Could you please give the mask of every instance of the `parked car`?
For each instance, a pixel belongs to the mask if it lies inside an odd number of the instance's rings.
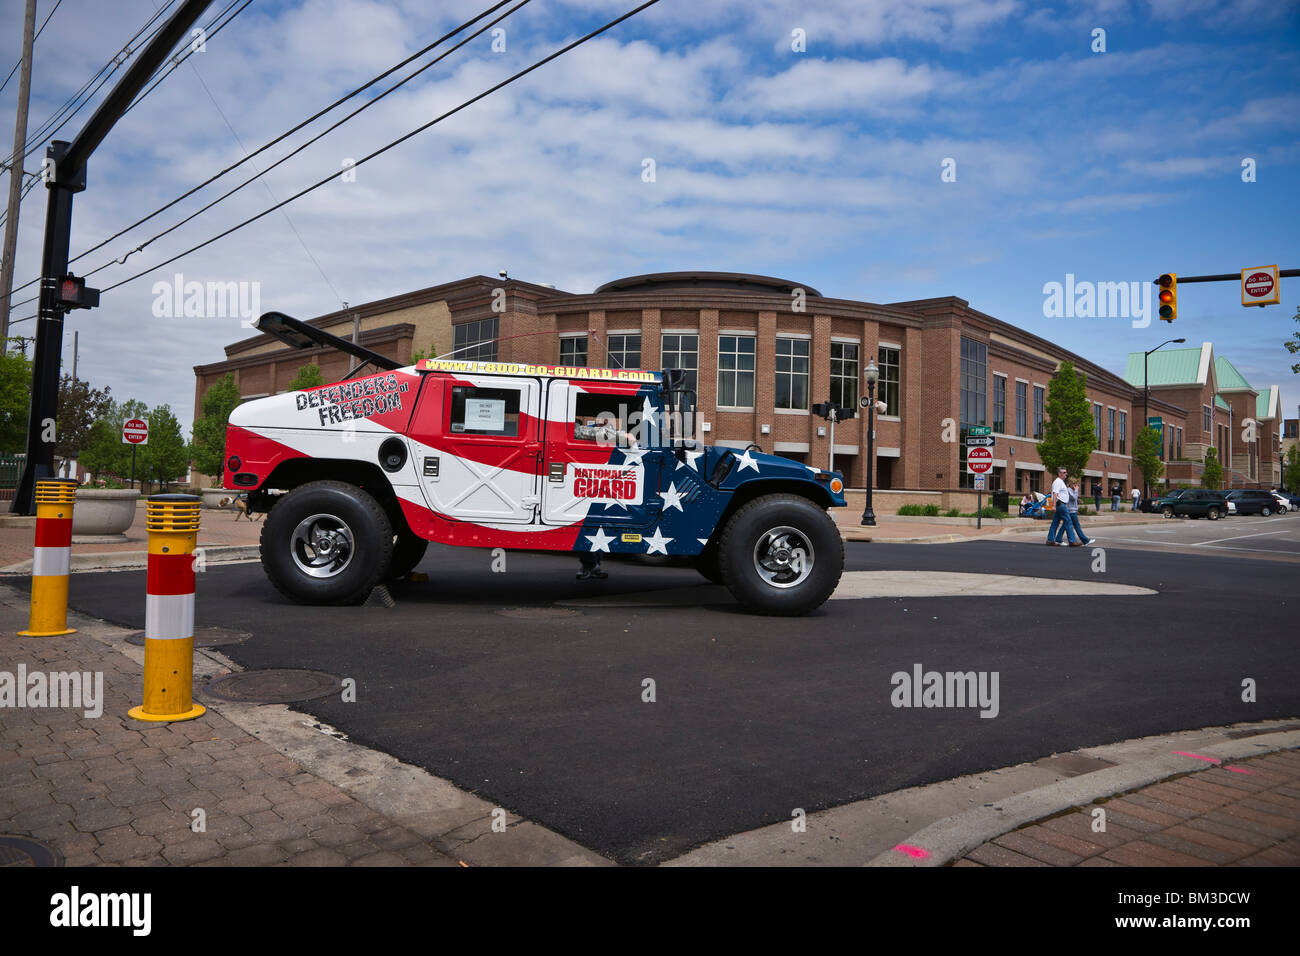
[[[1235,489],[1227,493],[1227,499],[1235,503],[1238,514],[1247,515],[1258,514],[1267,518],[1279,510],[1277,502],[1272,493],[1265,489]]]
[[[1168,518],[1177,516],[1204,517],[1215,520],[1230,513],[1227,500],[1223,492],[1204,489],[1178,489],[1154,501],[1153,509]]]
[[[1278,509],[1279,513],[1285,513],[1293,509],[1286,495],[1276,491],[1271,493],[1278,504]]]

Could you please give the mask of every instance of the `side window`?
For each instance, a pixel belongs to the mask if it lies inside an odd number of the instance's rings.
[[[573,421],[573,440],[581,442],[588,442],[608,446],[631,444],[621,416],[627,412],[627,396],[605,395],[587,392],[576,394],[575,411]]]
[[[519,433],[520,392],[516,389],[469,386],[453,386],[450,407],[449,431],[454,434],[518,437]]]

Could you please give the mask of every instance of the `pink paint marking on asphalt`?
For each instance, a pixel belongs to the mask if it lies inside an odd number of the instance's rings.
[[[929,851],[919,847],[905,844],[899,844],[894,847],[895,850],[914,858],[925,858],[929,856]]]
[[[1187,752],[1175,751],[1174,754],[1181,755],[1209,762],[1217,765],[1221,763],[1219,759],[1207,756]]]
[[[1252,774],[1253,771],[1244,768],[1233,766],[1225,766],[1224,769],[1237,773],[1246,774]]]

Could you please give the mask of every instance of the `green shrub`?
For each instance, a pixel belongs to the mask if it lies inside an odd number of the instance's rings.
[[[926,516],[933,517],[939,515],[939,509],[937,505],[933,504],[922,505],[912,504],[906,504],[899,508],[897,514],[900,516]]]
[[[943,513],[943,517],[961,517],[962,515],[959,509],[953,508],[948,511]]]

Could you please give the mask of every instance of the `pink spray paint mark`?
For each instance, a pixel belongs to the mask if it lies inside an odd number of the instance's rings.
[[[895,850],[914,858],[925,858],[929,856],[929,851],[922,848],[906,844],[899,844],[894,847]]]
[[[1244,768],[1233,766],[1225,766],[1224,769],[1237,773],[1246,774],[1252,774],[1253,771]]]
[[[1221,763],[1219,759],[1207,756],[1187,752],[1175,751],[1174,754],[1181,755],[1209,762],[1217,765]]]

